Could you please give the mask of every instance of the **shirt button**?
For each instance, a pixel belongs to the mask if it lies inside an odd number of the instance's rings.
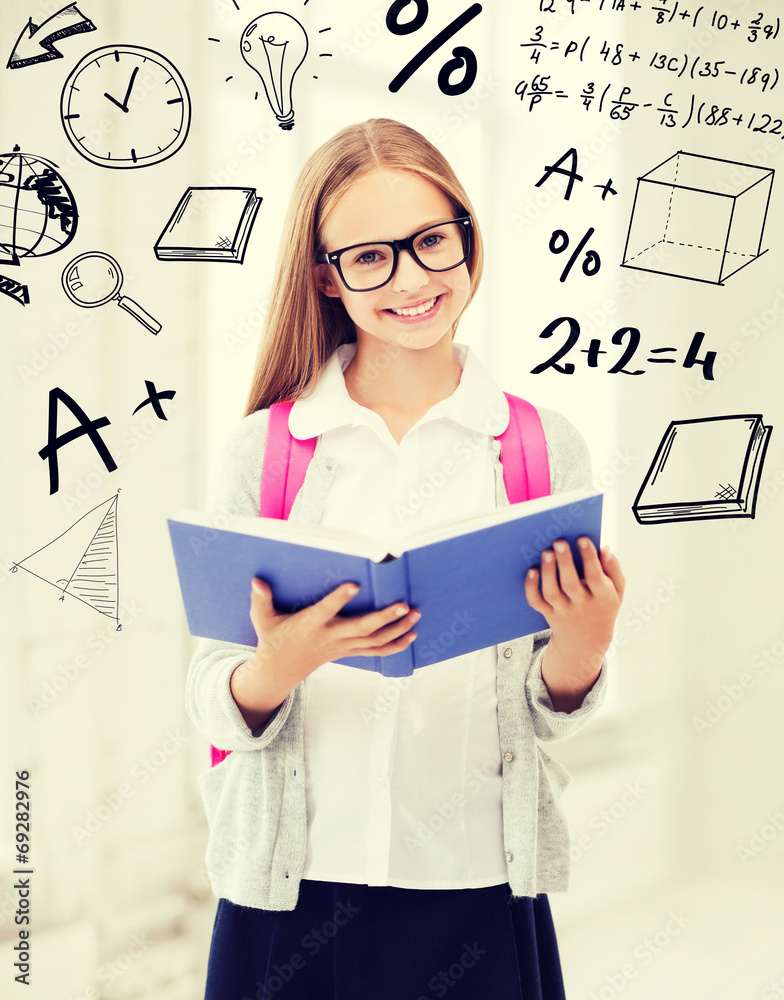
[[[512,651],[511,647],[506,647],[503,651],[503,657],[508,658],[512,656]]]
[[[506,851],[506,860],[509,862],[513,861],[513,856],[512,852],[511,852]]]
[[[504,760],[508,762],[510,762],[514,759],[514,755],[512,752],[508,751],[504,753]]]
[[[387,779],[382,776],[377,776],[374,783],[376,788],[383,789],[387,784]]]

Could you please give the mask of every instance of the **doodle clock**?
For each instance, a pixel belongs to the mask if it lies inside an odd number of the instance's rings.
[[[65,81],[61,97],[61,118],[68,139],[80,154],[90,161],[104,167],[119,169],[138,168],[162,162],[177,152],[186,139],[190,125],[191,107],[187,88],[180,74],[168,60],[152,49],[130,45],[112,45],[93,50],[80,61]]]

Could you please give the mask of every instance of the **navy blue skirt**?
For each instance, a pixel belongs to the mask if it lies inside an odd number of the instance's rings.
[[[218,902],[208,966],[205,1000],[431,1000],[447,996],[448,1000],[565,1000],[557,943],[547,896],[512,898],[509,884],[473,889],[422,890],[302,879],[295,910],[273,911],[242,907],[222,898]]]

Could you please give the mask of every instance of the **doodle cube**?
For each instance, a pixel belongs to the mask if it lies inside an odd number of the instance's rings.
[[[679,151],[638,179],[622,266],[722,285],[728,277],[761,256],[763,233],[774,173],[773,169]]]

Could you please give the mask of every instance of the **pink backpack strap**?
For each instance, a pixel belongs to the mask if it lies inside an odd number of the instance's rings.
[[[541,420],[535,407],[525,400],[506,392],[505,396],[509,404],[510,417],[508,426],[498,437],[501,447],[501,459],[506,490],[510,504],[549,495],[551,491],[551,484],[546,442]]]
[[[261,479],[260,516],[288,519],[294,501],[303,484],[307,470],[315,449],[317,437],[304,440],[294,438],[290,433],[288,423],[289,415],[295,400],[271,404]]]
[[[317,437],[304,440],[293,438],[287,423],[294,400],[271,404],[261,477],[260,516],[288,519],[294,501],[304,482],[305,476],[316,446]],[[221,750],[211,746],[211,766],[215,766],[227,757],[232,751]]]

